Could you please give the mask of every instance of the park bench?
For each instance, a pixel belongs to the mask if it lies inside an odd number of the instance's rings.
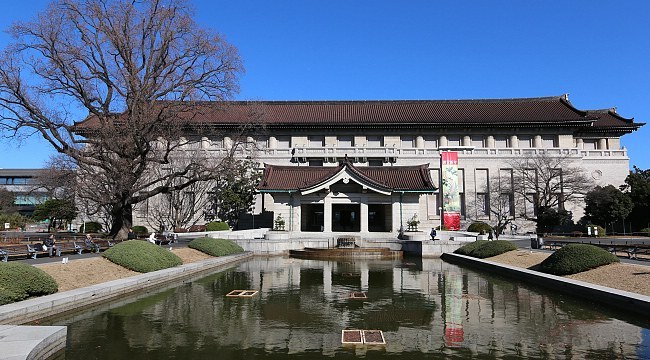
[[[29,247],[23,244],[16,244],[14,245],[6,245],[0,246],[0,255],[2,262],[7,262],[9,259],[9,257],[31,257],[31,253],[29,251]]]
[[[93,240],[94,244],[98,247],[96,247],[96,252],[100,252],[100,251],[109,249],[110,248],[116,244],[112,241],[107,239],[100,239],[98,240]]]
[[[633,244],[631,245],[627,245],[627,248],[624,250],[627,254],[629,259],[638,259],[638,255],[650,255],[650,245],[646,244]]]
[[[56,256],[60,256],[64,253],[72,253],[81,254],[83,249],[82,246],[78,245],[76,242],[65,241],[67,242],[57,242],[55,250],[55,254]]]
[[[32,259],[36,259],[38,255],[45,255],[52,256],[53,252],[53,251],[52,247],[48,247],[46,251],[42,250],[42,245],[39,243],[36,244],[26,244],[27,249],[28,253],[28,256],[32,258]]]

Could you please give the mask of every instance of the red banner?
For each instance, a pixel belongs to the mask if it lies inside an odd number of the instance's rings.
[[[444,226],[449,230],[460,230],[460,212],[461,208],[460,197],[460,184],[458,176],[458,156],[457,152],[441,152],[441,159],[442,182],[443,218]]]

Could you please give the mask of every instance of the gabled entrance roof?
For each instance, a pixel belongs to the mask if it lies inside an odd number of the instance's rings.
[[[409,166],[366,166],[356,167],[346,159],[338,167],[288,166],[266,165],[263,177],[258,187],[259,192],[299,192],[304,195],[328,188],[333,184],[342,181],[347,184],[351,180],[366,189],[387,195],[402,192],[413,192],[432,193],[438,189],[433,185],[427,165]]]

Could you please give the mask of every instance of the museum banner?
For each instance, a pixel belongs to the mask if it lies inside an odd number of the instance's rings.
[[[449,230],[460,230],[460,212],[461,208],[459,191],[460,187],[458,175],[458,152],[446,151],[441,153],[442,190],[443,206],[443,218],[444,226]]]

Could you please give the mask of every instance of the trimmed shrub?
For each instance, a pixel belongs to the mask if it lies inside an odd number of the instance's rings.
[[[644,236],[650,236],[650,228],[644,228],[640,230],[641,235]]]
[[[243,248],[242,248],[231,240],[210,238],[208,237],[203,237],[192,240],[187,246],[212,256],[225,256],[244,252]]]
[[[206,231],[217,231],[230,230],[230,228],[228,224],[224,222],[218,221],[214,221],[207,224],[206,225]]]
[[[140,237],[147,236],[149,232],[146,226],[133,226],[132,229],[136,236]]]
[[[98,233],[102,231],[102,227],[100,223],[96,222],[87,222],[83,225],[82,230],[86,233]]]
[[[154,271],[177,266],[182,264],[182,260],[177,255],[166,249],[146,241],[138,240],[132,240],[119,243],[104,252],[103,256],[112,262],[131,270],[143,273]]]
[[[0,305],[23,300],[32,297],[46,295],[54,293],[58,291],[58,286],[55,280],[51,276],[40,269],[25,263],[19,262],[11,263],[0,263]]]
[[[599,247],[587,244],[569,244],[556,251],[543,261],[540,265],[540,271],[551,274],[558,275],[565,275],[574,274],[605,265],[620,261],[618,257]]]
[[[517,249],[517,246],[512,243],[512,242],[504,240],[498,240],[494,241],[488,241],[485,243],[480,245],[470,252],[469,256],[476,257],[481,259],[499,255]]]
[[[466,244],[454,251],[454,253],[463,255],[467,255],[469,256],[471,252],[475,249],[488,242],[488,240],[476,240],[476,241]]]
[[[474,223],[470,224],[467,230],[469,232],[475,232],[479,233],[483,232],[485,234],[489,233],[492,229],[492,228],[489,224],[482,222],[472,222]]]

